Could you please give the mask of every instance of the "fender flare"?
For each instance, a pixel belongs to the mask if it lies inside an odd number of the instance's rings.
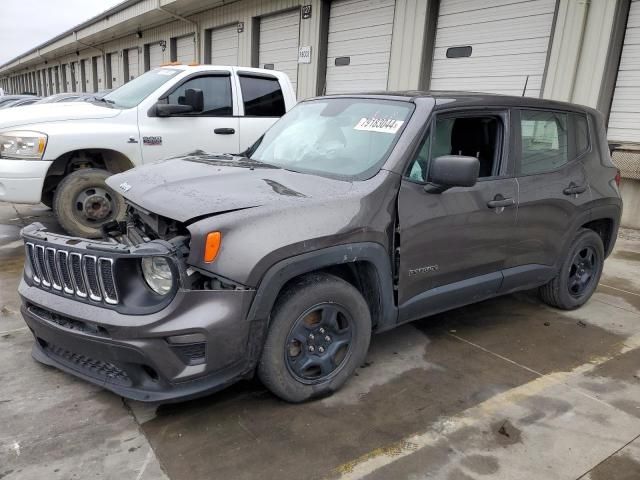
[[[248,321],[268,321],[270,313],[281,290],[288,281],[298,276],[331,266],[363,261],[371,264],[374,268],[377,275],[377,281],[380,304],[380,320],[375,331],[387,330],[397,325],[398,311],[394,298],[393,279],[390,262],[389,254],[382,245],[372,242],[361,242],[334,246],[294,256],[280,261],[269,268],[263,276],[255,294],[249,310]]]

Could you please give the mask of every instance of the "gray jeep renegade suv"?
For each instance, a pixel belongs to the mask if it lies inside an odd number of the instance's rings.
[[[588,300],[598,284],[605,258],[613,249],[622,208],[617,182],[620,178],[610,159],[602,116],[593,109],[544,100],[479,94],[406,92],[394,94],[342,95],[303,101],[277,123],[248,151],[238,156],[195,153],[112,176],[107,183],[128,200],[127,219],[104,227],[104,240],[97,241],[52,234],[37,223],[23,229],[27,261],[19,291],[23,299],[22,313],[35,337],[33,357],[129,398],[150,401],[175,401],[209,393],[255,373],[270,390],[287,401],[298,402],[331,393],[341,387],[364,360],[371,335],[432,314],[518,290],[538,288],[543,301],[561,309],[576,309]]]

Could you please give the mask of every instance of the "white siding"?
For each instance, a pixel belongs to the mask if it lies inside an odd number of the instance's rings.
[[[188,35],[176,39],[176,61],[183,64],[189,64],[195,62],[195,46],[194,35]]]
[[[632,0],[625,35],[622,53],[613,99],[608,126],[608,136],[609,140],[640,143],[640,0]]]
[[[211,47],[210,45],[211,57],[209,63],[215,65],[227,65],[234,66],[238,65],[239,43],[239,35],[237,29],[237,24],[211,30]]]
[[[128,60],[128,78],[125,79],[125,82],[132,80],[138,76],[140,71],[139,58],[139,54],[137,46],[136,48],[129,49],[127,50]]]
[[[326,94],[383,90],[387,89],[395,7],[395,0],[337,0],[331,3],[330,11],[327,62]],[[336,58],[348,57],[349,61],[348,65],[336,66]]]
[[[262,69],[267,65],[273,65],[273,69],[286,73],[291,81],[295,92],[297,87],[299,34],[300,26],[300,10],[297,9],[260,18],[259,49],[259,65]]]
[[[526,96],[539,97],[545,67],[555,8],[555,0],[533,0],[517,2],[510,0],[491,0],[484,2],[471,2],[463,0],[442,0],[438,18],[430,88],[434,90],[466,90],[517,95],[521,95],[526,84]],[[446,58],[448,48],[457,46],[472,46],[471,56],[460,58]]]

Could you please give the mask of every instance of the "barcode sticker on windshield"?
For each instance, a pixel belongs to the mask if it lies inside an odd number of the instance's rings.
[[[361,118],[361,119],[354,128],[355,130],[368,131],[393,134],[397,133],[405,121],[386,118]]]

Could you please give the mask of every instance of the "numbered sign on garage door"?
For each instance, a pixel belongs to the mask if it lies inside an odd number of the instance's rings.
[[[177,62],[184,64],[189,64],[195,62],[195,44],[193,35],[190,35],[177,38],[175,43],[176,53],[175,58]]]
[[[209,63],[215,65],[225,65],[234,66],[238,65],[239,40],[238,25],[234,24],[229,26],[211,30],[211,35],[210,56]]]
[[[297,82],[300,12],[299,8],[286,12],[260,18],[259,49],[259,67],[282,71],[288,75],[293,85],[294,93],[296,90]]]
[[[631,4],[625,34],[622,52],[608,125],[608,138],[615,141],[640,143],[640,0],[634,0]]]
[[[135,79],[139,74],[139,55],[138,48],[132,48],[127,50],[127,77],[124,81],[129,81]]]
[[[164,63],[163,56],[162,46],[156,43],[148,46],[149,64],[149,69],[153,69],[158,67]]]
[[[327,58],[326,93],[328,94],[385,90],[387,86],[393,24],[395,9],[395,0],[338,0],[331,3],[330,12]]]
[[[441,0],[439,8],[430,89],[437,90],[461,90],[518,95],[522,95],[526,85],[526,96],[539,97],[541,88],[553,22],[556,0],[529,0],[515,3],[511,0],[493,0],[489,2],[474,2],[458,0]]]

